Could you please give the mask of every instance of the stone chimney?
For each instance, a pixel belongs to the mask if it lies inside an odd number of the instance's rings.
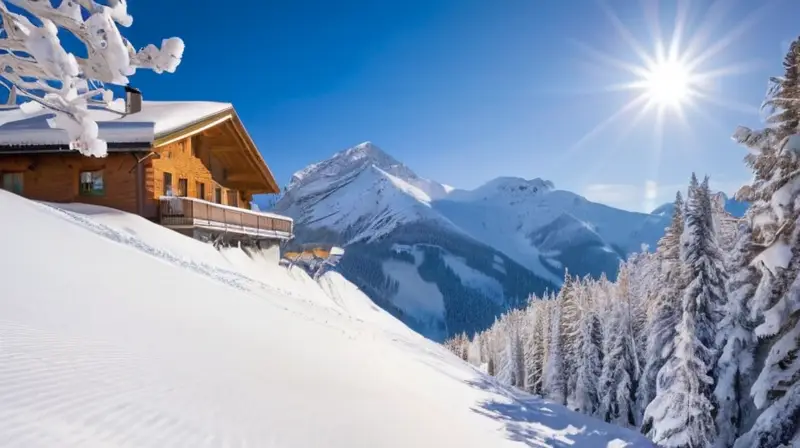
[[[141,111],[142,107],[142,96],[141,91],[129,85],[125,85],[126,99],[126,114],[131,114],[136,113]]]

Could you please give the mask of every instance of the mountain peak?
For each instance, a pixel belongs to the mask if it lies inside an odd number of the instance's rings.
[[[361,163],[372,164],[384,170],[390,170],[396,166],[403,166],[401,163],[370,141],[365,141],[346,150],[336,153],[330,160],[338,160],[342,161],[346,164],[357,163]]]
[[[369,140],[337,153],[330,158],[321,162],[310,165],[294,174],[287,188],[287,193],[304,185],[316,184],[321,185],[346,179],[373,167],[381,171],[389,174],[421,190],[432,199],[436,199],[446,196],[450,190],[446,187],[433,181],[421,178],[408,167],[381,149]]]
[[[534,192],[537,192],[541,190],[550,190],[554,188],[554,184],[550,181],[538,178],[527,180],[521,177],[501,176],[490,181],[479,188],[487,188],[511,191],[513,190],[522,191],[530,190]]]
[[[554,189],[554,184],[550,181],[537,178],[527,180],[521,177],[503,176],[490,180],[476,189],[467,191],[461,190],[451,195],[449,199],[464,201],[483,201],[495,198],[511,199],[512,200],[536,196]]]

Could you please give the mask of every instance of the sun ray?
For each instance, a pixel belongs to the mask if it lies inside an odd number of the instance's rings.
[[[739,63],[718,68],[702,72],[696,72],[692,74],[693,80],[699,83],[725,77],[753,72],[765,66],[764,61],[746,61],[748,62]]]
[[[648,31],[650,32],[650,36],[653,42],[662,42],[663,36],[662,36],[660,20],[659,21],[657,3],[647,0],[640,0],[640,2],[645,18],[648,24]],[[666,55],[663,55],[661,45],[656,45],[655,52],[655,59],[662,58]]]
[[[710,5],[698,27],[697,32],[693,34],[687,45],[685,52],[685,58],[690,59],[695,57],[698,50],[707,40],[726,16],[726,12],[731,8],[725,6],[730,6],[731,1],[727,0],[718,0]]]
[[[669,53],[667,57],[668,60],[678,60],[680,55],[680,49],[685,23],[688,13],[688,7],[685,1],[681,1],[679,0],[676,12],[676,18],[669,49]]]
[[[646,102],[642,108],[634,115],[633,120],[625,125],[620,133],[608,147],[608,153],[603,162],[591,165],[589,170],[583,175],[587,178],[591,178],[594,174],[603,170],[609,161],[616,161],[615,156],[621,149],[621,144],[641,122],[655,106],[652,102]]]
[[[692,56],[687,62],[687,67],[691,70],[695,70],[706,61],[716,55],[721,51],[725,49],[736,39],[742,35],[758,22],[768,10],[768,8],[773,6],[774,2],[767,1],[763,4],[753,13],[749,15],[744,21],[740,23],[724,36],[706,49],[705,51],[696,56]]]
[[[664,117],[664,108],[658,108],[654,128],[655,137],[654,140],[655,147],[653,153],[653,161],[651,171],[648,176],[651,179],[656,182],[658,181],[661,163],[661,157],[663,149]],[[643,198],[643,204],[645,209],[650,208],[646,212],[650,212],[655,206],[655,204],[647,204],[647,198]]]
[[[570,148],[567,152],[577,149],[594,136],[601,132],[606,128],[617,120],[626,113],[638,106],[647,101],[646,95],[642,94],[626,104],[616,112],[606,119],[597,125],[583,136],[574,144]]]
[[[756,113],[760,110],[759,106],[750,105],[745,103],[741,103],[734,100],[720,98],[700,92],[696,92],[698,97],[704,100],[732,111],[750,114]]]
[[[610,20],[612,24],[623,39],[633,50],[645,65],[650,65],[654,63],[654,61],[648,53],[634,37],[621,21],[614,11],[606,4],[605,0],[597,0],[597,1]]]
[[[582,42],[575,40],[570,41],[581,50],[586,52],[595,58],[599,62],[607,63],[612,66],[622,69],[636,76],[644,76],[647,70],[642,67],[622,60],[601,52],[593,48]]]
[[[582,146],[592,138],[600,133],[627,113],[636,108],[646,103],[647,99],[645,95],[641,95],[628,102],[613,114],[590,130],[564,151],[560,153],[556,161],[554,162],[554,166],[560,166],[568,160],[572,159],[575,152]]]

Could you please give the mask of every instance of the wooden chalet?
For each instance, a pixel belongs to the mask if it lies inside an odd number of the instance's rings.
[[[86,157],[69,148],[67,133],[63,130],[50,128],[46,111],[36,116],[25,115],[17,106],[0,106],[0,187],[31,199],[52,202],[77,202],[110,207],[139,215],[196,238],[278,242],[292,238],[293,224],[291,218],[250,210],[253,194],[278,193],[279,188],[265,161],[247,132],[231,104],[210,102],[160,102],[142,101],[140,92],[127,88],[125,114],[96,109],[91,111],[99,127],[99,136],[108,142],[108,155],[104,158]]]

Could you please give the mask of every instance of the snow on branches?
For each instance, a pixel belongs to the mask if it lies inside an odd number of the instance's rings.
[[[0,37],[0,68],[5,87],[31,100],[22,110],[30,114],[43,108],[55,114],[55,118],[49,121],[50,126],[65,129],[71,141],[70,148],[79,150],[83,155],[102,157],[106,155],[107,144],[98,138],[98,125],[89,115],[89,103],[112,107],[113,93],[102,87],[104,83],[125,85],[138,68],[150,69],[157,73],[174,72],[181,60],[184,49],[183,40],[175,37],[163,40],[160,48],[151,44],[137,51],[121,34],[117,26],[129,27],[134,19],[128,14],[126,0],[107,0],[107,6],[92,0],[64,0],[56,7],[48,0],[0,0],[0,15],[2,22]],[[63,47],[58,36],[59,28],[72,33],[86,48],[86,58],[77,57]],[[13,12],[8,5],[16,7],[21,13]]]

